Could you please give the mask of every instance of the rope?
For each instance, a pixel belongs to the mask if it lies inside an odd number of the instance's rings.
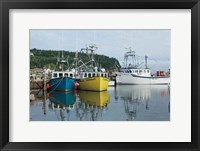
[[[49,94],[55,90],[59,85],[61,82],[62,80],[63,82],[64,77],[62,77],[62,78],[59,82],[57,86],[52,90],[49,92]],[[54,85],[55,85],[55,84],[54,83]]]
[[[63,77],[60,79],[61,80],[57,82],[50,86],[51,87],[55,85],[61,81],[62,81]]]

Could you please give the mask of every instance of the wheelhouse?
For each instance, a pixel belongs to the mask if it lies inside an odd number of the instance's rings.
[[[74,72],[53,72],[51,75],[52,80],[53,79],[55,78],[59,78],[66,77],[75,78],[75,76]]]
[[[120,72],[127,74],[132,74],[142,76],[151,76],[151,73],[149,68],[122,68],[121,67]]]
[[[95,77],[103,77],[108,78],[108,73],[104,72],[106,73],[102,72],[81,72],[80,74],[80,78],[84,78]]]

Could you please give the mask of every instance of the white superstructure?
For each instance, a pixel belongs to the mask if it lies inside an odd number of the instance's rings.
[[[145,68],[142,68],[138,67],[142,64],[136,64],[135,57],[135,52],[130,49],[130,51],[126,52],[125,55],[124,59],[125,61],[125,67],[120,69],[119,72],[116,72],[116,83],[119,84],[139,84],[137,85],[144,84],[169,84],[170,82],[170,76],[167,76],[165,72],[163,71],[157,72],[157,75],[151,75],[151,71],[150,68],[147,67],[147,56],[145,56]],[[133,64],[131,64],[127,65],[128,57],[132,57],[133,61]]]

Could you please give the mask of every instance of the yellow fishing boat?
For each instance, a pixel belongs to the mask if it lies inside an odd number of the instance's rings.
[[[93,77],[83,78],[79,80],[79,84],[78,89],[83,90],[98,91],[103,91],[107,90],[108,86],[108,83],[109,81],[107,77],[103,77],[97,76],[98,77]]]
[[[85,48],[80,49],[82,54],[85,51],[88,57],[89,57],[89,61],[84,63],[79,57],[78,59],[78,51],[76,54],[74,59],[75,61],[75,68],[76,66],[75,72],[77,71],[78,76],[76,76],[76,79],[79,83],[78,89],[82,90],[99,91],[103,91],[107,90],[109,81],[108,78],[108,74],[104,68],[98,67],[96,62],[95,64],[94,53],[98,47],[94,44],[92,44]]]
[[[109,98],[108,91],[97,92],[87,91],[79,91],[79,96],[81,101],[87,104],[96,106],[101,107],[102,107],[108,104],[109,100]]]

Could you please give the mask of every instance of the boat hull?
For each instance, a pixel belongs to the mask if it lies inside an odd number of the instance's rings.
[[[108,86],[108,80],[109,82],[108,78],[100,77],[92,77],[88,78],[80,79],[79,84],[79,85],[78,89],[83,90],[98,91],[103,91],[107,90]]]
[[[156,85],[166,84],[170,84],[170,78],[169,76],[159,77],[148,77],[138,76],[131,74],[120,74],[118,75],[117,75],[116,79],[116,83],[119,84],[128,84],[143,85],[149,84]]]
[[[81,101],[87,104],[96,106],[101,107],[107,105],[109,101],[109,98],[108,91],[97,92],[87,91],[79,91],[79,96]]]
[[[74,79],[66,77],[62,77],[64,78],[59,78],[51,79],[49,82],[50,86],[49,88],[50,90],[61,91],[66,91],[64,92],[70,91],[74,89]]]

